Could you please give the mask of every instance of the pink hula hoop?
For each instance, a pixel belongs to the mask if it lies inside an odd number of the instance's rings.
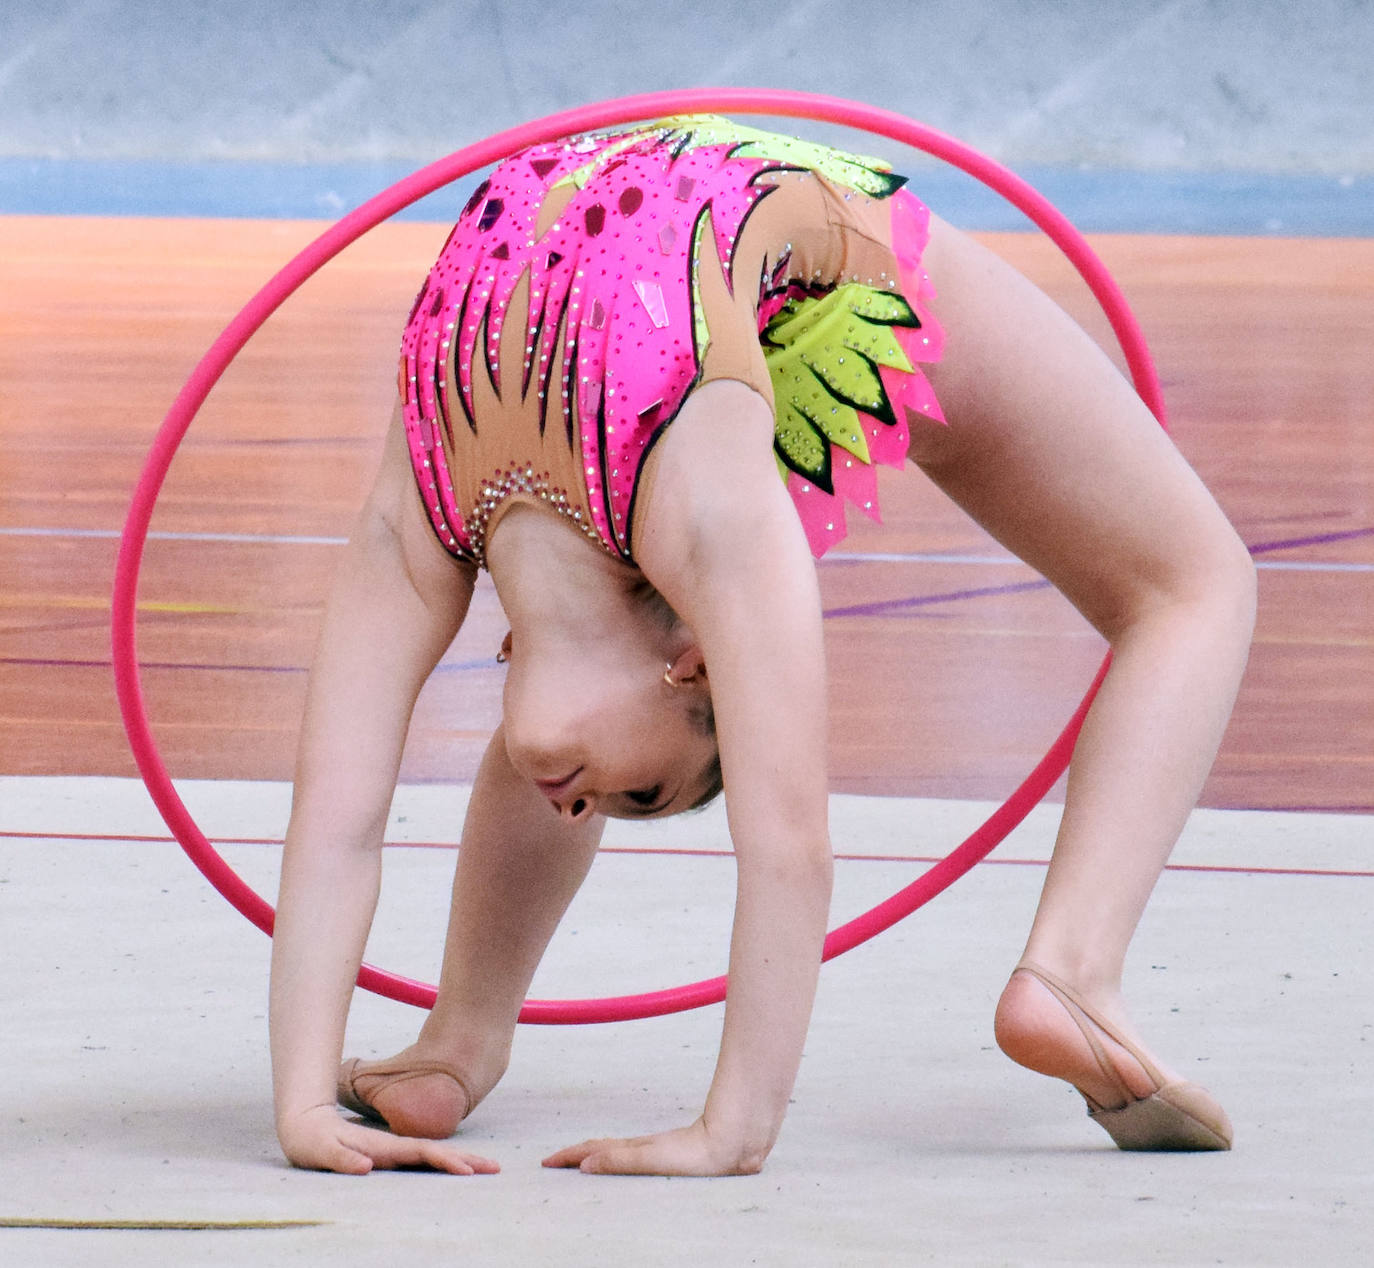
[[[140,564],[153,510],[171,461],[193,418],[226,367],[277,307],[338,252],[391,215],[444,185],[532,145],[567,135],[679,113],[706,112],[762,114],[826,121],[866,131],[921,150],[968,173],[1018,208],[1058,246],[1084,279],[1107,318],[1124,354],[1136,390],[1163,426],[1165,418],[1160,387],[1145,339],[1120,289],[1081,234],[1052,204],[1014,173],[949,136],[887,110],[824,95],[768,89],[721,88],[650,93],[589,105],[533,121],[475,143],[415,172],[348,214],[287,263],[230,322],[189,376],[163,420],[137,484],[121,538],[112,602],[112,652],[117,695],[131,748],[147,788],[167,824],[195,865],[235,908],[270,935],[275,911],[214,850],[177,794],[154,739],[144,705],[136,643],[136,606]],[[989,853],[1036,805],[1067,766],[1082,723],[1109,665],[1108,656],[1070,720],[1047,753],[998,810],[950,854],[883,902],[828,934],[823,958],[832,958],[872,938],[935,897]],[[603,999],[527,1000],[519,1019],[525,1023],[570,1024],[628,1020],[682,1011],[721,1001],[726,996],[726,976],[657,991]],[[435,987],[364,963],[357,985],[402,1002],[431,1008]]]

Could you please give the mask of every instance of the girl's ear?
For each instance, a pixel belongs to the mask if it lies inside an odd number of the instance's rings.
[[[668,664],[664,677],[669,686],[677,687],[688,685],[705,685],[707,681],[707,670],[700,648],[693,643]]]

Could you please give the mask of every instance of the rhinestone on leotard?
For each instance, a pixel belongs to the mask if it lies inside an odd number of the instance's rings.
[[[510,467],[499,469],[480,484],[480,499],[474,508],[462,521],[468,551],[479,567],[486,567],[487,534],[490,521],[500,507],[513,495],[523,495],[535,498],[575,526],[592,542],[611,555],[616,554],[603,540],[593,524],[574,506],[570,504],[567,491],[553,484],[547,471],[537,472],[532,466],[513,463]]]

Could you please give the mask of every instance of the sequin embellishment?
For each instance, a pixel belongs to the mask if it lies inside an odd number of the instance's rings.
[[[751,211],[776,187],[764,175],[809,168],[872,198],[889,198],[902,183],[884,164],[704,116],[671,119],[630,132],[588,135],[544,144],[504,162],[475,190],[420,295],[403,339],[400,384],[410,450],[435,529],[451,551],[484,562],[489,521],[502,502],[519,493],[547,504],[616,556],[632,559],[631,510],[645,455],[697,380],[710,339],[698,288],[699,261],[709,234],[732,292],[736,248]],[[779,469],[797,503],[814,550],[844,531],[840,498],[874,509],[871,465],[906,449],[902,409],[923,395],[931,418],[939,413],[914,362],[938,357],[938,330],[927,322],[916,347],[894,288],[913,298],[925,222],[916,225],[915,262],[862,297],[852,294],[822,341],[811,303],[835,292],[840,279],[793,278],[789,250],[780,252],[760,291],[760,338],[787,381],[786,400],[775,375]],[[461,503],[446,465],[462,432],[479,433],[473,385],[475,373],[485,373],[501,402],[534,404],[544,445],[568,443],[578,487],[555,488],[541,463],[510,463],[476,486],[464,471]],[[501,365],[502,336],[515,288],[527,281],[523,365]],[[544,200],[557,194],[562,200],[553,223],[536,227]]]
[[[535,498],[579,528],[593,543],[604,547],[595,528],[570,499],[568,491],[551,483],[548,472],[537,473],[533,467],[516,465],[498,471],[482,484],[479,503],[464,517],[462,526],[469,554],[479,566],[486,567],[486,552],[489,522],[497,510],[512,496],[518,494]]]

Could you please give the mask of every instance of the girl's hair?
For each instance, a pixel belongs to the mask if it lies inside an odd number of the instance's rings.
[[[718,751],[713,758],[708,768],[708,774],[709,782],[705,791],[688,809],[685,813],[692,813],[704,810],[723,792],[724,788],[721,764]]]
[[[635,583],[634,593],[643,604],[650,615],[665,633],[673,633],[684,624],[672,607],[646,578],[640,577]],[[688,809],[689,813],[704,809],[723,792],[723,776],[718,747],[705,772],[706,786],[702,794]],[[714,710],[709,696],[703,700],[694,701],[690,708],[689,717],[699,733],[714,739],[716,734]]]
[[[723,792],[723,774],[718,745],[706,770],[706,787],[702,794],[688,809],[689,813],[703,810]],[[698,727],[702,734],[708,735],[714,740],[716,735],[713,705],[708,697],[704,701],[694,702],[689,715],[694,725]]]
[[[646,612],[665,634],[670,634],[684,624],[679,616],[658,590],[641,574],[631,584],[631,593],[643,606]]]

